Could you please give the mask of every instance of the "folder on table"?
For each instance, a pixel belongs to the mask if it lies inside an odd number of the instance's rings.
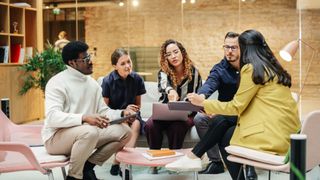
[[[200,106],[193,105],[191,102],[187,101],[177,101],[175,102],[168,102],[169,109],[171,110],[188,111],[195,111],[197,112],[204,111],[204,108]]]

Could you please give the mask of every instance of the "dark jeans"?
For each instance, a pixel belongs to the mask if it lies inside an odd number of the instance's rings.
[[[193,117],[188,117],[190,118],[186,121],[165,121],[153,120],[152,118],[148,119],[146,123],[144,128],[147,139],[150,149],[161,149],[162,145],[163,135],[163,131],[165,131],[168,138],[169,149],[180,149],[182,148],[185,136],[189,129],[194,125],[193,122]]]
[[[192,150],[193,153],[198,157],[202,157],[204,153],[214,146],[214,145],[218,144],[220,151],[222,157],[225,163],[232,178],[233,179],[237,179],[238,175],[239,172],[242,165],[237,163],[231,162],[227,160],[227,156],[230,155],[225,151],[225,147],[229,146],[231,138],[235,129],[236,121],[232,120],[230,120],[229,116],[219,116],[213,119],[208,130],[202,139],[196,145]],[[241,172],[240,177],[240,179],[244,179],[244,175],[242,170]]]

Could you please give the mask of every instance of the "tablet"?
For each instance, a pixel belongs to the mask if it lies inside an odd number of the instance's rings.
[[[125,121],[130,118],[134,118],[138,115],[136,113],[134,114],[132,114],[128,116],[123,117],[110,121],[109,124],[110,125],[123,123]]]
[[[194,111],[198,112],[200,111],[204,111],[204,108],[200,106],[193,105],[191,102],[187,101],[177,101],[175,102],[168,102],[168,106],[170,110],[174,110],[187,111]]]
[[[29,147],[40,147],[44,146],[44,144],[30,144]]]

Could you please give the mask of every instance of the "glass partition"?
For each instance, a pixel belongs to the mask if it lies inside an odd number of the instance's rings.
[[[48,41],[52,44],[54,44],[59,38],[58,36],[60,32],[65,31],[67,35],[67,39],[70,40],[80,40],[84,41],[85,40],[85,36],[84,31],[85,33],[83,13],[85,12],[85,8],[75,8],[77,7],[73,5],[65,8],[62,8],[58,6],[60,4],[51,3],[47,3],[45,4],[44,5],[43,15],[44,37],[44,41],[45,45]]]
[[[207,77],[211,68],[223,58],[222,46],[225,34],[229,31],[234,31],[240,33],[248,29],[255,29],[261,32],[266,38],[267,42],[281,63],[289,72],[292,76],[293,83],[292,90],[299,93],[301,89],[300,83],[305,82],[302,94],[306,93],[306,97],[319,99],[319,80],[317,70],[319,66],[320,55],[312,50],[307,46],[302,46],[301,65],[298,53],[292,62],[284,62],[277,53],[286,43],[299,38],[299,13],[296,1],[288,0],[277,1],[273,0],[155,0],[127,0],[89,1],[81,0],[72,2],[61,0],[45,0],[44,11],[44,41],[54,42],[57,38],[59,31],[64,30],[68,32],[70,40],[78,39],[88,42],[90,50],[94,55],[94,78],[104,76],[113,70],[110,60],[111,53],[118,47],[123,47],[129,49],[134,65],[134,70],[140,73],[148,81],[157,81],[156,76],[159,66],[159,52],[161,44],[167,39],[171,38],[180,41],[186,48],[195,65],[199,69],[203,79]],[[302,39],[319,52],[320,43],[318,30],[320,26],[320,8],[316,9],[302,9]],[[60,14],[53,14],[53,9],[49,3],[56,2],[58,7],[66,7],[61,9]],[[309,69],[307,67],[311,59],[314,59]],[[45,9],[46,4],[50,9]],[[78,24],[76,29],[76,21]]]

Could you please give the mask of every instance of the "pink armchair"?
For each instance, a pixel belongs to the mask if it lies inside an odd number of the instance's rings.
[[[41,125],[17,125],[12,123],[5,115],[1,110],[0,112],[0,173],[4,173],[11,172],[29,170],[35,170],[39,171],[44,174],[48,175],[49,180],[54,180],[51,168],[61,167],[64,178],[66,178],[65,167],[69,162],[68,157],[61,155],[49,155],[45,149],[42,145],[41,138]]]
[[[269,170],[269,180],[270,178],[270,170],[276,171],[287,172],[287,174],[290,170],[289,167],[289,163],[284,163],[285,156],[274,155],[254,150],[243,147],[235,146],[232,145],[225,148],[230,155],[226,158],[230,161],[235,162],[246,165],[254,166],[263,169]],[[301,130],[301,134],[307,134],[306,157],[306,170],[308,171],[312,169],[320,164],[320,152],[319,154],[320,146],[320,139],[319,141],[320,133],[320,110],[310,112],[303,122]]]

